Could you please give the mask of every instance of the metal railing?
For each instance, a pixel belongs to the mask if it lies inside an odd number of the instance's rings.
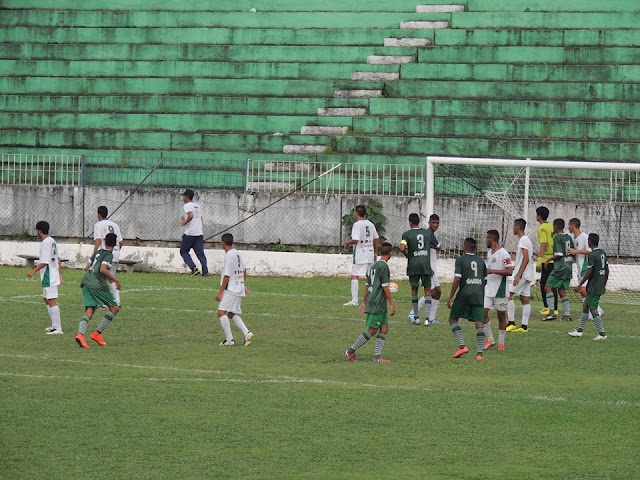
[[[56,186],[77,186],[81,185],[82,169],[82,155],[51,155],[29,154],[10,154],[2,153],[0,157],[0,184]]]

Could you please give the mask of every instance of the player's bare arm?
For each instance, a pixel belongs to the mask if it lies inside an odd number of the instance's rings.
[[[359,308],[359,312],[362,314],[364,314],[365,306],[369,288],[369,285],[366,285],[364,291],[363,299],[361,304]]]
[[[121,286],[121,285],[118,279],[109,271],[109,267],[106,263],[102,263],[100,269],[100,273],[102,273],[110,282],[115,283],[117,289],[120,290]]]
[[[185,226],[188,223],[194,218],[193,216],[193,212],[189,211],[186,217],[186,218],[181,219],[181,226]]]
[[[42,264],[39,264],[26,274],[27,278],[32,278],[33,275],[40,270],[46,267],[48,265],[44,263],[40,263]]]
[[[407,245],[407,244],[406,240],[402,240],[399,246],[400,251],[404,256],[408,258]]]
[[[553,256],[549,258],[544,262],[545,268],[546,268],[551,261],[562,259],[564,257],[561,255],[553,255]]]
[[[377,253],[380,245],[380,241],[379,237],[374,239],[374,263],[377,262]]]
[[[96,239],[93,250],[91,256],[92,256],[99,250],[102,240],[103,239],[100,238]]]
[[[360,241],[357,239],[353,239],[344,243],[344,249],[347,249],[350,245],[354,245],[358,243]]]
[[[391,307],[391,311],[390,316],[394,316],[396,312],[396,310],[394,302],[391,294],[390,289],[387,285],[383,288],[386,297],[389,302]]]
[[[229,275],[224,275],[222,283],[219,292],[216,296],[216,301],[221,301],[222,297],[230,279]]]
[[[513,273],[514,267],[512,266],[508,266],[501,270],[489,269],[487,269],[487,274],[494,274],[504,276],[511,276]]]
[[[452,309],[452,305],[455,294],[457,291],[460,285],[461,281],[461,277],[456,276],[454,279],[452,286],[450,295],[447,304],[448,308]]]
[[[243,275],[245,287],[245,295],[248,296],[250,295],[250,292],[246,286],[247,276],[246,268],[243,272]]]

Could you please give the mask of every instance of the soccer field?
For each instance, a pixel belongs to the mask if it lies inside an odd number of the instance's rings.
[[[408,283],[403,282],[395,296],[399,312],[392,320],[384,354],[393,364],[372,364],[373,341],[358,351],[359,362],[349,363],[341,354],[364,329],[364,318],[352,307],[341,306],[349,297],[349,279],[248,278],[251,295],[243,303],[243,318],[256,337],[252,347],[220,348],[218,344],[223,337],[214,309],[218,279],[166,274],[121,274],[123,309],[104,334],[109,346],[80,350],[73,339],[83,311],[79,286],[82,271],[65,270],[60,299],[64,336],[44,336],[49,321],[38,281],[25,279],[26,268],[0,268],[0,479],[284,478],[575,479],[639,479],[640,465],[637,454],[640,426],[639,307],[603,304],[608,341],[592,342],[596,327],[590,322],[582,338],[567,338],[566,331],[577,326],[578,306],[573,304],[573,323],[542,322],[533,314],[529,334],[508,333],[505,352],[489,351],[484,362],[476,362],[472,354],[453,361],[456,344],[446,321],[446,304],[439,309],[440,326],[412,326],[405,314],[410,308]],[[476,336],[472,324],[462,324],[466,342],[472,351]],[[89,325],[89,333],[99,324],[99,312]],[[233,326],[236,342],[242,337]]]

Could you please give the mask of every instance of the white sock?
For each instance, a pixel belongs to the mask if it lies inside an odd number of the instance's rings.
[[[51,319],[52,323],[52,327],[56,329],[57,330],[62,331],[61,321],[60,310],[58,305],[49,308],[49,312]]]
[[[422,309],[425,307],[426,301],[424,296],[421,296],[418,301],[418,312],[421,308]],[[433,303],[433,300],[432,301]]]
[[[531,304],[527,304],[522,306],[522,325],[527,326],[528,326],[528,323],[531,311]]]
[[[356,279],[352,279],[351,282],[351,288],[352,300],[355,304],[356,303],[358,302],[359,294],[359,281]]]
[[[46,309],[47,307],[48,314],[50,317],[51,324],[51,328],[56,328],[53,325],[53,318],[51,310],[51,308],[47,303],[46,305]]]
[[[220,322],[226,337],[226,341],[229,342],[234,339],[233,338],[231,331],[229,319],[227,315],[222,315],[220,318]]]
[[[439,300],[432,299],[431,303],[431,307],[430,320],[434,320],[436,317],[436,312],[439,304]]]
[[[110,287],[115,300],[116,300],[117,305],[119,306],[121,305],[120,300],[120,292],[116,287],[115,283],[110,283]]]
[[[249,331],[248,329],[241,318],[237,314],[235,315],[234,315],[232,319],[237,327],[242,331],[244,337],[246,338],[247,335]]]
[[[506,334],[506,330],[499,330],[499,345],[504,345],[505,341]]]
[[[515,322],[515,303],[512,299],[508,301],[507,308],[508,322],[516,323]]]
[[[491,321],[490,321],[485,324],[484,325],[484,329],[486,338],[491,341],[494,341],[494,338],[491,329],[490,325]]]

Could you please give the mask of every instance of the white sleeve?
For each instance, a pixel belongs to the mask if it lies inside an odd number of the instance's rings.
[[[238,262],[237,261],[232,255],[227,254],[226,256],[225,254],[225,258],[222,276],[227,276],[231,277],[233,272],[233,268],[234,262]]]
[[[102,231],[101,226],[99,222],[98,222],[94,224],[94,240],[102,239]]]
[[[359,241],[361,240],[359,234],[359,228],[357,228],[357,223],[354,223],[351,234],[352,239],[355,239]]]
[[[186,213],[191,212],[193,212],[193,205],[190,203],[186,204],[184,204],[183,208]]]
[[[40,257],[38,263],[49,263],[49,262],[51,258],[51,253],[50,243],[48,242],[42,242],[40,248]]]
[[[117,238],[117,242],[119,242],[123,240],[119,226],[120,225],[114,224],[114,233],[115,233]]]
[[[371,224],[373,229],[373,237],[374,239],[378,239],[379,237],[379,235],[375,226],[372,222]]]

